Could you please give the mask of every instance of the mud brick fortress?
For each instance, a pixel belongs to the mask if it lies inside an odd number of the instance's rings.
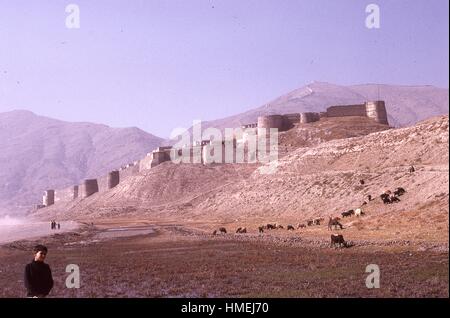
[[[105,176],[95,179],[86,179],[82,184],[73,186],[59,190],[46,190],[44,194],[42,204],[37,205],[36,208],[42,208],[53,205],[57,202],[68,202],[74,200],[87,198],[95,193],[107,191],[118,185],[120,181],[130,176],[136,175],[145,170],[151,169],[164,162],[171,160],[171,153],[178,152],[179,156],[183,151],[187,151],[192,159],[192,163],[205,164],[210,164],[209,155],[212,147],[222,144],[222,150],[225,149],[225,145],[226,141],[219,141],[203,140],[178,149],[171,146],[159,147],[154,150],[141,160],[124,166],[117,170],[111,171]],[[257,122],[240,126],[244,131],[243,135],[241,139],[233,139],[232,146],[235,150],[238,144],[245,144],[248,140],[250,135],[261,136],[267,129],[275,128],[282,132],[290,129],[296,125],[304,125],[319,121],[323,118],[354,116],[371,118],[378,123],[388,125],[387,113],[384,101],[370,101],[363,104],[334,106],[329,107],[323,112],[306,112],[280,115],[278,114],[259,116]],[[225,162],[225,151],[222,151],[222,162]]]

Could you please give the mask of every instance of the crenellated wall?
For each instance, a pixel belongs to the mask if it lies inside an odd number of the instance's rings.
[[[326,111],[327,117],[336,117],[357,116],[361,116],[365,117],[367,116],[365,104],[361,104],[357,105],[352,105],[334,106],[328,107]]]

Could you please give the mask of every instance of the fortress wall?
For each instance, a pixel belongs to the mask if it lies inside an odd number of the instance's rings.
[[[365,104],[360,104],[362,105],[354,105],[336,106],[332,106],[327,108],[327,117],[336,117],[355,116],[362,116],[367,117],[366,106]]]
[[[199,163],[203,163],[203,153],[205,145],[204,146],[198,145],[199,146],[195,146],[187,148],[183,148],[182,151],[182,155],[185,156],[186,156],[186,152],[188,152],[190,160],[190,163],[194,163],[198,164]],[[194,162],[194,156],[196,157]]]
[[[244,144],[245,162],[249,162],[248,153],[248,142],[260,138],[267,138],[266,134],[270,128],[276,128],[282,131],[290,128],[296,123],[307,123],[317,121],[324,117],[362,116],[371,118],[380,123],[388,125],[387,113],[384,101],[371,101],[364,104],[352,105],[332,106],[327,108],[326,112],[309,112],[280,115],[275,115],[259,116],[257,124],[249,124],[240,126],[245,130],[239,143]],[[59,190],[47,190],[43,197],[43,205],[48,206],[53,204],[57,201],[70,201],[79,197],[85,198],[97,192],[102,192],[112,188],[118,185],[122,179],[135,175],[171,159],[170,152],[175,150],[170,146],[158,147],[158,148],[141,160],[125,166],[118,171],[111,171],[107,175],[97,179],[89,179],[84,181],[82,185],[78,185]],[[198,156],[197,163],[211,163],[207,155],[207,151],[212,151],[213,147],[209,145],[210,141],[202,141],[201,144],[188,148],[183,148],[183,151],[189,151],[190,162],[193,163],[194,151]],[[221,142],[222,158],[221,162],[225,163],[225,143]],[[234,138],[233,145],[233,162],[237,161],[235,151],[237,142]],[[265,128],[264,133],[258,128]]]
[[[301,117],[300,113],[294,113],[292,114],[284,114],[283,117],[284,123],[283,128],[285,129],[289,129],[293,127],[294,125],[295,124],[300,123]]]
[[[248,142],[252,137],[257,135],[257,128],[248,128],[244,130],[243,135],[242,141],[244,142]]]
[[[71,186],[66,188],[57,190],[55,192],[55,202],[68,202],[74,199],[74,187],[76,186]]]
[[[130,166],[126,168],[121,168],[120,171],[120,179],[122,180],[130,176],[133,176],[139,174],[141,164],[138,162],[137,164]]]
[[[225,161],[225,144],[222,142],[213,142],[213,143],[206,145],[202,148],[202,163],[206,164],[219,163],[224,163]],[[221,154],[220,158],[216,158],[215,157],[215,150],[220,148]],[[217,159],[218,161],[219,162],[214,161]]]
[[[139,166],[139,172],[141,172],[145,170],[151,169],[152,157],[151,153],[148,153],[146,157],[141,160],[140,159]]]
[[[236,151],[237,141],[238,140],[234,139],[229,141],[211,142],[213,143],[206,145],[202,148],[202,163],[206,164],[217,163],[236,163]],[[213,156],[216,149],[221,149],[221,155],[219,159],[218,157],[219,162],[214,162],[215,158],[210,157]],[[226,151],[230,151],[230,153],[227,159]]]

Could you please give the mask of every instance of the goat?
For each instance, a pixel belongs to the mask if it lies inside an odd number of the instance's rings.
[[[338,245],[338,247],[346,247],[348,246],[344,239],[343,235],[339,234],[331,234],[331,242],[330,247],[336,246],[337,243]]]
[[[355,210],[355,216],[359,217],[360,216],[361,216],[365,214],[361,208],[359,208]]]
[[[355,214],[355,212],[353,209],[345,212],[342,212],[341,214],[343,218],[348,217],[349,217],[354,214]]]
[[[332,230],[332,227],[335,226],[335,227],[339,226],[341,230],[342,228],[343,230],[343,227],[341,223],[339,222],[340,218],[336,217],[336,218],[329,217],[328,228],[330,230]]]

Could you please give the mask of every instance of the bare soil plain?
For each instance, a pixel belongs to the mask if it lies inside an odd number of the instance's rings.
[[[262,234],[225,234],[214,236],[198,229],[197,225],[183,226],[175,223],[163,222],[154,225],[146,221],[110,220],[90,226],[86,225],[76,232],[58,234],[42,239],[49,247],[48,262],[52,268],[56,286],[49,297],[448,297],[448,252],[439,249],[439,245],[428,246],[409,242],[397,242],[393,244],[377,241],[354,241],[352,248],[330,248],[328,240],[319,238],[315,235],[308,237],[297,231],[288,235],[281,229]],[[23,267],[30,259],[30,249],[37,242],[33,240],[10,243],[0,247],[0,273],[0,297],[24,297],[22,275]],[[99,239],[99,234],[120,225],[129,227],[152,227],[152,233],[127,237]],[[69,289],[64,286],[68,274],[64,271],[68,264],[76,264],[80,267],[81,289]],[[368,275],[365,271],[368,264],[378,264],[381,273],[379,289],[367,289],[365,282]]]

